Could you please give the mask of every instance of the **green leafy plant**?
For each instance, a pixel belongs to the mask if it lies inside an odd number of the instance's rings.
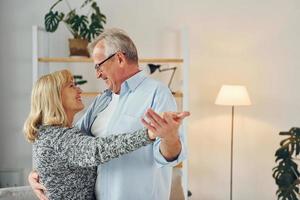
[[[75,39],[85,39],[89,41],[89,42],[96,37],[102,32],[104,28],[104,24],[106,23],[106,15],[102,14],[95,0],[85,0],[81,6],[80,9],[84,7],[89,5],[91,9],[90,10],[89,14],[85,15],[78,15],[76,9],[71,9],[70,5],[68,0],[57,0],[51,7],[49,11],[45,16],[44,20],[45,26],[47,32],[55,32],[59,26],[60,22],[64,22],[68,29],[71,33]],[[54,9],[60,2],[65,1],[70,11],[66,15],[62,12],[54,11]]]
[[[280,142],[280,148],[275,152],[277,166],[273,168],[273,177],[278,185],[278,189],[276,192],[278,200],[298,200],[299,192],[299,183],[300,185],[299,176],[300,174],[298,170],[298,164],[294,161],[298,158],[296,158],[300,153],[300,128],[294,128],[289,129],[291,130],[287,132],[280,132],[278,135],[289,136]]]

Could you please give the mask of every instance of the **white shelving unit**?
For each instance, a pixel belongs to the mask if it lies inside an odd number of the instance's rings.
[[[43,74],[51,72],[50,71],[49,63],[92,63],[92,59],[84,57],[51,57],[49,48],[49,33],[46,32],[44,28],[37,26],[32,26],[32,40],[33,44],[32,55],[32,61],[33,65],[32,70],[33,83]],[[179,104],[181,104],[179,110],[189,110],[188,101],[189,103],[189,47],[188,32],[186,28],[181,29],[181,58],[145,58],[139,59],[139,63],[142,64],[152,63],[155,64],[168,64],[179,65],[181,68],[181,76],[180,80],[181,84],[181,90],[175,92],[174,96]],[[173,168],[182,175],[181,182],[185,198],[187,200],[188,182],[188,161],[184,161],[180,166]],[[83,97],[84,96],[92,97],[97,95],[97,92],[89,92],[83,93]],[[183,129],[186,133],[188,137],[187,127],[188,119],[185,119],[183,125]],[[41,67],[41,63],[48,64],[47,66]],[[40,53],[42,47],[43,53]],[[47,44],[40,45],[45,42]],[[90,68],[85,70],[91,70]],[[41,35],[44,34],[44,37]]]

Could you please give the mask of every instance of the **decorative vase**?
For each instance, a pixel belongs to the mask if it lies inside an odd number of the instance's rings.
[[[89,57],[89,53],[87,48],[88,44],[88,40],[82,39],[69,39],[69,46],[70,52],[70,56],[84,56]]]

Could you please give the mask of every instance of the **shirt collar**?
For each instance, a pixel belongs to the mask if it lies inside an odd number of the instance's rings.
[[[146,75],[144,71],[141,70],[141,71],[132,76],[122,83],[121,87],[121,91],[120,94],[125,93],[128,91],[131,92],[135,90],[143,81],[144,80],[146,79]]]
[[[110,89],[105,89],[103,93],[103,94],[107,96],[111,96],[112,94],[112,90]]]

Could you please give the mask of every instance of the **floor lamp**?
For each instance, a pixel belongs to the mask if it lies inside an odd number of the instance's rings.
[[[218,94],[216,99],[215,104],[219,105],[230,106],[232,107],[231,120],[231,141],[230,162],[231,160],[230,169],[230,200],[232,200],[232,185],[233,165],[233,141],[234,121],[234,107],[236,106],[240,106],[251,105],[251,103],[247,90],[245,86],[237,85],[222,85],[222,86]]]

